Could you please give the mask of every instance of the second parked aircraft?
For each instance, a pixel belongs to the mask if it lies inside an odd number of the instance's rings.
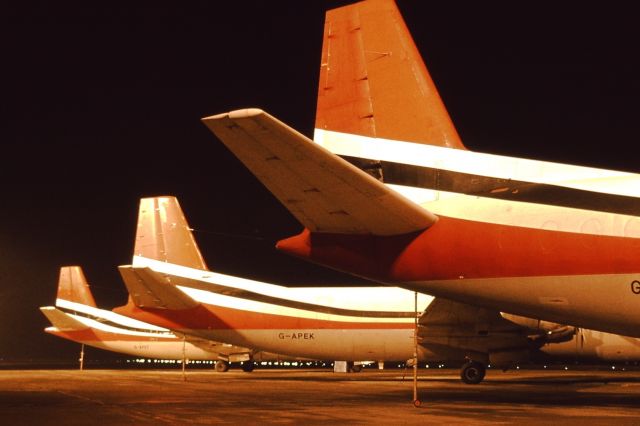
[[[129,303],[115,312],[190,336],[301,358],[384,361],[413,359],[415,322],[417,317],[418,357],[420,361],[445,360],[462,363],[461,378],[470,384],[482,381],[487,363],[504,368],[547,354],[615,360],[640,359],[640,345],[638,340],[525,318],[419,294],[396,287],[336,287],[290,288],[208,271],[179,203],[174,197],[143,198],[140,203],[133,265],[121,266],[120,271],[130,294]]]

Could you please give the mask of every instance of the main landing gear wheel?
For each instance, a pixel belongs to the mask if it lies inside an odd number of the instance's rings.
[[[251,372],[253,371],[255,366],[253,361],[244,361],[241,367],[244,372]]]
[[[347,363],[347,372],[352,373],[357,373],[361,371],[362,369],[362,365],[358,364],[359,365],[355,365],[354,362],[350,361],[348,362]]]
[[[228,371],[229,367],[229,363],[223,360],[217,360],[215,364],[215,371],[218,372],[224,372]]]
[[[469,384],[478,384],[484,379],[486,372],[485,366],[481,363],[476,361],[470,361],[462,366],[461,371],[461,378],[464,383]]]

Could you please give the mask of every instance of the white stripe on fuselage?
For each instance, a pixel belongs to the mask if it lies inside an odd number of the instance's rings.
[[[640,218],[635,216],[535,203],[504,200],[467,195],[391,184],[386,185],[435,214],[443,216],[497,224],[558,231],[588,234],[640,238]]]
[[[190,288],[189,287],[177,286],[188,295],[199,302],[211,305],[251,312],[257,312],[265,314],[277,315],[326,321],[354,322],[363,323],[413,323],[413,318],[400,318],[376,317],[366,316],[366,312],[361,316],[352,316],[331,314],[289,307],[224,295],[208,291]],[[366,297],[366,293],[361,293],[361,297]]]
[[[93,329],[115,334],[143,337],[170,339],[178,339],[175,335],[168,330],[162,332],[142,331],[138,331],[115,327],[95,320],[93,319],[82,316],[66,313],[70,317],[84,324],[88,327]],[[148,324],[146,324],[150,327],[155,327]]]
[[[58,298],[56,301],[55,306],[79,312],[99,318],[104,319],[116,324],[141,330],[146,330],[158,332],[169,332],[168,329],[160,327],[140,321],[106,310]],[[77,317],[81,319],[85,317]]]
[[[382,160],[503,179],[554,185],[589,191],[635,197],[640,197],[640,175],[615,171],[494,155],[428,145],[360,136],[316,129],[314,137],[316,142],[336,154],[378,160]],[[635,216],[536,203],[496,199],[399,185],[386,185],[433,213],[439,215],[490,223],[567,232],[640,238],[640,218]]]
[[[134,255],[133,266],[140,267],[148,267],[156,271],[197,280],[201,282],[250,291],[260,295],[273,297],[293,302],[306,303],[329,308],[361,311],[364,316],[354,316],[334,314],[327,314],[301,308],[294,308],[271,303],[254,301],[238,297],[217,294],[213,290],[209,291],[180,286],[179,288],[195,300],[203,303],[248,311],[315,319],[327,321],[408,323],[413,322],[413,318],[393,318],[367,317],[367,313],[384,312],[413,312],[415,303],[414,292],[396,287],[319,287],[292,288],[245,279],[207,271],[198,270]],[[418,294],[418,309],[421,313],[434,298],[423,294]]]
[[[604,169],[593,168],[474,152],[423,144],[368,137],[319,129],[315,129],[314,141],[335,154],[378,160],[392,161],[399,163],[446,170],[496,178],[518,180],[536,183],[559,185],[571,188],[605,193],[640,197],[640,175]]]

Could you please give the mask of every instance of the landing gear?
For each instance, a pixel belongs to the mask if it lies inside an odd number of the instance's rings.
[[[461,371],[461,379],[464,383],[469,384],[477,384],[481,382],[484,378],[486,373],[486,368],[482,363],[475,361],[469,361],[462,366]]]
[[[253,361],[247,361],[243,362],[241,367],[244,372],[251,372],[253,371],[255,366]]]
[[[356,365],[352,362],[348,362],[347,365],[347,372],[352,373],[357,373],[361,371],[362,369],[362,365],[358,364],[359,365]]]
[[[228,371],[229,367],[229,363],[226,361],[222,360],[218,360],[215,364],[215,371],[220,373]]]

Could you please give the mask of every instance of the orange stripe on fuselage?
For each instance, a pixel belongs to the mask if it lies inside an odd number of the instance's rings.
[[[632,273],[640,271],[640,239],[565,232],[519,227],[440,217],[439,221],[412,241],[398,257],[388,273],[404,282],[424,278],[432,279],[483,278]]]
[[[177,341],[177,337],[157,336],[144,336],[124,334],[107,332],[90,328],[85,328],[87,329],[77,330],[56,331],[48,329],[44,330],[51,334],[70,340],[80,342],[99,342],[122,341],[141,341],[145,342],[152,341]]]
[[[487,223],[439,216],[439,221],[425,231],[416,234],[390,237],[328,234],[314,234],[306,230],[297,236],[280,241],[277,246],[281,250],[341,270],[386,282],[400,282],[468,278],[485,278],[634,273],[640,271],[640,239],[554,231]]]

